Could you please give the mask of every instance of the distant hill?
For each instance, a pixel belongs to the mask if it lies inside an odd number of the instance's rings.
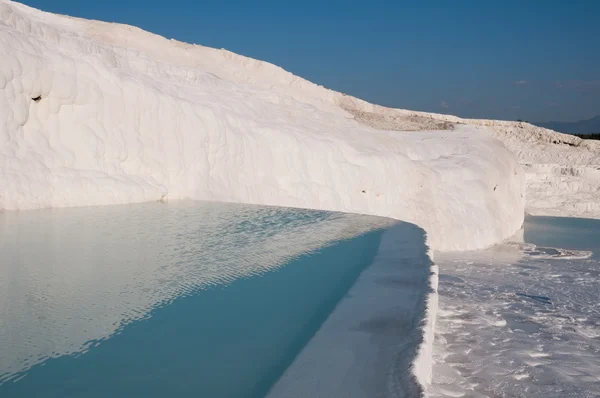
[[[591,119],[578,121],[574,122],[552,122],[532,123],[535,125],[553,130],[559,132],[563,133],[576,134],[587,134],[600,133],[600,114]]]
[[[583,139],[592,140],[600,140],[600,133],[598,134],[574,134],[577,136]]]

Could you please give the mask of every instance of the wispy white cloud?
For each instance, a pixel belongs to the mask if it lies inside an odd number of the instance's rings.
[[[554,87],[564,89],[584,90],[589,89],[600,89],[600,80],[564,80],[562,81],[556,81],[553,83]]]
[[[449,106],[447,102],[448,101],[443,100],[445,101],[443,101],[440,103],[440,107],[443,109],[445,109],[449,108]]]
[[[519,81],[515,81],[514,84],[517,85],[524,85],[528,83],[528,81],[526,80],[517,80]]]
[[[553,100],[548,103],[549,108],[550,107],[559,107],[561,105],[558,101],[554,100]]]

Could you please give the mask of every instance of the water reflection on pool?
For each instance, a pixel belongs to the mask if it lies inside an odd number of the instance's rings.
[[[392,224],[390,220],[369,216],[280,208],[195,202],[168,203],[0,213],[0,397],[162,397],[169,396],[244,397],[263,396],[315,332],[377,252],[382,230]]]

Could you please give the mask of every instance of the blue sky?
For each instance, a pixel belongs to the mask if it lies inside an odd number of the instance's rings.
[[[298,75],[320,84],[382,105],[466,116],[537,121],[560,120],[567,121],[591,118],[600,112],[600,0],[526,0],[516,1],[470,0],[406,1],[274,0],[160,0],[110,0],[96,1],[74,0],[23,0],[28,5],[48,11],[82,17],[132,24],[170,38],[229,50],[274,63]]]

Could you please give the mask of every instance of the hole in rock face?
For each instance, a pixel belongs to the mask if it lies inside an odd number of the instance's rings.
[[[39,102],[41,100],[41,96],[38,96],[31,99],[35,102]]]

